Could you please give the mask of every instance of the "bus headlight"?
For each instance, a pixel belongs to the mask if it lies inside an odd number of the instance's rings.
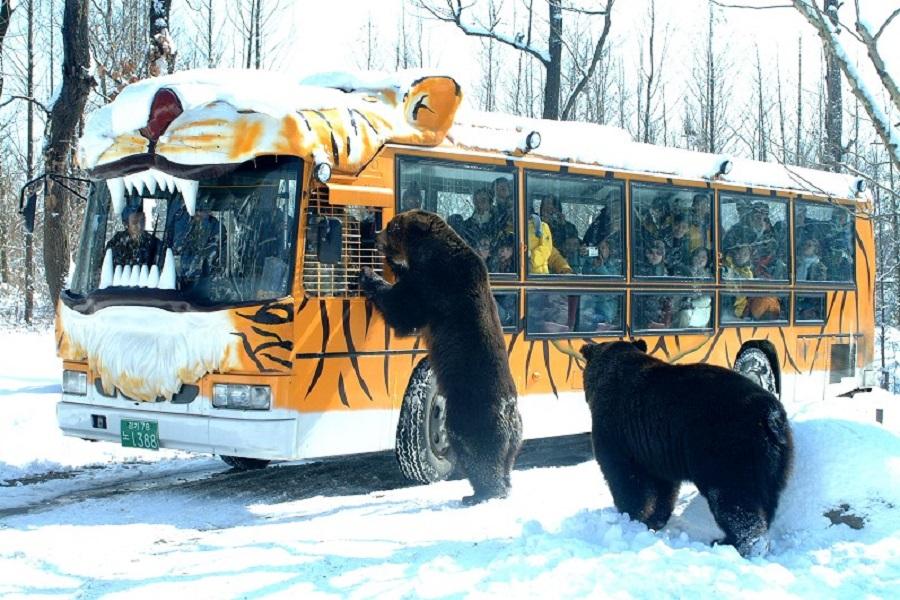
[[[87,394],[87,377],[86,372],[70,370],[63,370],[62,389],[63,393],[79,395],[83,396]]]
[[[212,403],[215,408],[250,410],[269,410],[271,406],[271,391],[269,386],[264,386],[240,384],[214,384]]]

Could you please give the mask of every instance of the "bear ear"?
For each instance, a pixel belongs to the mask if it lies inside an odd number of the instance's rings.
[[[586,359],[590,360],[593,355],[598,347],[597,344],[590,343],[582,346],[580,352]]]
[[[647,351],[647,345],[645,341],[640,339],[635,339],[637,340],[632,340],[632,344],[642,352],[646,353]]]

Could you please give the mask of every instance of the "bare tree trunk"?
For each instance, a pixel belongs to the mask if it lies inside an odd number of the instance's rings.
[[[149,35],[148,72],[152,77],[165,73],[173,73],[175,68],[176,50],[171,37],[169,25],[170,19],[171,0],[150,0],[149,5]]]
[[[655,0],[651,0],[650,7],[650,34],[648,46],[649,58],[649,68],[645,71],[646,77],[646,87],[645,92],[646,96],[643,114],[643,136],[642,141],[648,144],[652,142],[650,118],[655,68],[654,44],[655,42]],[[643,61],[643,52],[642,54],[642,63]]]
[[[757,120],[757,138],[758,148],[757,155],[759,161],[767,161],[767,125],[764,104],[763,77],[758,45],[756,51],[757,85],[757,90],[758,100],[757,111],[758,115]]]
[[[72,153],[76,142],[77,130],[89,93],[95,82],[90,73],[90,65],[88,20],[89,0],[66,0],[62,28],[63,55],[62,84],[59,94],[51,109],[47,127],[44,155],[45,173],[65,175],[69,173]],[[43,246],[45,273],[52,302],[56,305],[68,270],[69,256],[65,224],[66,205],[65,189],[47,178],[44,208],[44,227]]]
[[[717,150],[716,141],[715,113],[716,109],[715,62],[713,50],[713,18],[712,5],[710,5],[708,23],[708,35],[707,56],[708,90],[707,88],[708,100],[707,116],[708,144],[707,151],[714,154]]]
[[[825,145],[825,162],[828,169],[834,171],[839,171],[843,158],[842,135],[842,123],[843,111],[840,67],[834,49],[825,48],[826,74],[825,78],[826,90],[825,130],[826,134]],[[837,14],[838,4],[837,0],[825,0],[824,4],[825,14],[829,16],[833,26],[838,26]]]
[[[33,233],[26,230],[24,239],[25,245],[25,294],[24,317],[25,322],[31,324],[33,320],[34,298],[34,248]],[[34,42],[33,36],[34,12],[33,0],[27,0],[26,6],[27,22],[27,35],[26,80],[26,95],[29,99],[34,97]],[[26,180],[30,181],[34,176],[34,105],[30,100],[27,104],[26,147]]]
[[[803,72],[802,67],[802,37],[798,37],[798,64],[797,87],[797,103],[796,126],[795,153],[795,159],[794,164],[798,165],[802,165],[801,156],[802,122],[802,76]]]
[[[560,102],[561,69],[562,55],[562,38],[563,26],[561,0],[548,0],[549,22],[549,30],[548,47],[550,60],[547,65],[544,89],[544,98],[543,119],[557,119],[559,115]]]
[[[4,89],[3,48],[6,34],[8,30],[12,10],[11,5],[11,0],[0,0],[0,98]],[[6,243],[10,238],[10,224],[5,215],[4,218],[0,219],[0,239],[2,239],[0,250],[0,281],[4,282],[8,282],[10,278],[9,260]],[[2,175],[2,163],[0,163],[0,175]]]
[[[780,161],[787,164],[787,145],[785,120],[784,101],[782,93],[782,83],[780,71],[780,60],[776,59],[777,91],[778,110],[779,116],[780,147]]]
[[[256,7],[254,18],[254,35],[255,57],[255,69],[261,69],[262,64],[261,55],[260,31],[262,7],[262,0],[256,0],[255,8]]]

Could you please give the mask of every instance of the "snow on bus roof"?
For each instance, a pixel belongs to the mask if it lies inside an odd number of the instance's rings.
[[[540,145],[528,155],[550,160],[603,167],[607,169],[667,177],[684,180],[715,181],[738,186],[769,188],[836,198],[850,198],[869,199],[867,194],[857,194],[856,187],[858,178],[850,175],[702,152],[635,142],[629,133],[621,128],[581,122],[534,119],[505,114],[474,111],[461,108],[444,144],[469,150],[512,154],[524,150],[526,136],[533,130],[541,135]],[[731,170],[726,174],[718,174],[724,160],[731,160]]]
[[[553,121],[469,110],[463,104],[443,144],[471,150],[506,153],[515,153],[523,149],[525,136],[533,130],[541,134],[541,145],[529,154],[551,160],[594,165],[608,169],[701,181],[716,180],[733,185],[770,188],[841,198],[855,197],[857,178],[848,175],[634,142],[630,135],[621,128],[581,122]],[[197,69],[139,81],[126,87],[114,101],[90,114],[80,144],[80,152],[84,165],[92,165],[118,135],[138,130],[145,125],[154,93],[164,86],[175,90],[185,110],[223,101],[238,110],[248,110],[279,118],[298,109],[320,109],[355,106],[366,95],[392,90],[401,92],[417,79],[435,73],[417,70],[395,72],[325,73],[303,78],[280,72],[236,69]],[[725,159],[730,160],[733,168],[728,174],[716,175]]]

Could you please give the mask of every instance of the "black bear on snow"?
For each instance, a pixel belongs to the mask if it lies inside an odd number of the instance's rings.
[[[616,508],[656,530],[664,526],[672,513],[681,481],[691,480],[706,499],[718,525],[727,534],[722,543],[734,545],[742,556],[757,555],[767,551],[767,532],[791,467],[793,444],[785,410],[777,398],[742,375],[721,367],[706,364],[672,365],[648,355],[645,341],[586,344],[580,351],[588,361],[584,374],[585,395],[592,414],[592,438],[595,456],[608,483]]]
[[[367,268],[362,270],[360,280],[361,289],[383,315],[387,323],[400,335],[408,335],[417,330],[426,342],[439,391],[446,400],[446,425],[449,441],[458,463],[473,487],[474,494],[463,499],[464,503],[471,504],[509,494],[510,473],[522,442],[522,424],[517,405],[517,392],[510,370],[497,309],[489,286],[487,270],[483,261],[445,221],[435,214],[420,210],[412,210],[396,215],[376,237],[376,244],[383,253],[396,278],[393,286]]]

